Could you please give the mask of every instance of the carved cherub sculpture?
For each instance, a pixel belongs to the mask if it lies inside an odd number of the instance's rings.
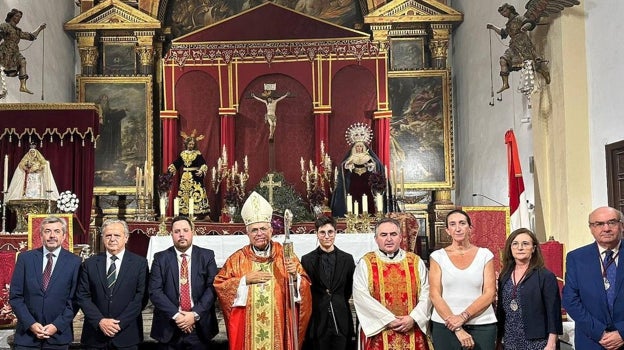
[[[487,28],[495,31],[503,39],[510,38],[509,47],[500,58],[500,73],[502,80],[502,87],[497,91],[499,93],[509,88],[509,75],[511,71],[516,71],[521,69],[525,60],[531,60],[536,71],[542,75],[548,85],[550,82],[550,74],[545,60],[537,54],[528,32],[534,29],[542,17],[544,17],[561,12],[565,7],[569,7],[580,4],[578,0],[529,0],[525,6],[526,11],[524,15],[520,15],[513,6],[506,3],[498,8],[498,12],[504,17],[509,19],[503,28],[496,27],[492,24],[488,23]]]

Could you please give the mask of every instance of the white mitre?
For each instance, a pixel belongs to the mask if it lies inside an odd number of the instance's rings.
[[[255,223],[261,222],[265,222],[270,223],[271,221],[273,211],[272,207],[268,201],[254,190],[247,199],[243,205],[241,211],[241,215],[246,226]]]

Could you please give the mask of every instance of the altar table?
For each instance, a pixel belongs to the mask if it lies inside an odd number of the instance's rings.
[[[193,237],[193,244],[201,247],[210,249],[214,251],[216,263],[218,267],[222,267],[228,257],[237,250],[250,243],[247,235],[209,236],[199,236],[197,235]],[[358,234],[356,233],[350,234],[342,233],[336,235],[335,245],[340,249],[353,255],[354,261],[357,263],[364,254],[378,248],[371,233]],[[306,234],[299,235],[291,235],[295,253],[299,258],[313,250],[318,246],[318,240],[316,235]],[[155,253],[165,250],[173,245],[171,236],[152,236],[150,239],[147,252],[147,258],[150,268]],[[275,235],[272,239],[277,242],[283,243],[284,239],[284,235]]]

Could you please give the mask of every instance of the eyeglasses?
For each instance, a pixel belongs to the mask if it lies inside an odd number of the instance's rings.
[[[322,237],[331,237],[335,236],[336,232],[332,230],[332,231],[317,232],[318,235]]]
[[[516,249],[520,247],[524,248],[529,247],[530,247],[534,244],[532,242],[524,241],[522,242],[514,241],[511,243],[511,247]]]
[[[605,222],[602,221],[592,222],[589,223],[589,226],[593,228],[601,228],[605,225],[608,225],[610,229],[611,228],[614,228],[621,223],[621,221],[616,219],[612,219]]]

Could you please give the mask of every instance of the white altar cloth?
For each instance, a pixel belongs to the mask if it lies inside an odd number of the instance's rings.
[[[218,267],[222,267],[228,257],[237,250],[250,243],[247,235],[224,235],[202,236],[197,235],[193,237],[193,244],[201,247],[210,249],[214,251],[216,263]],[[335,245],[340,249],[353,255],[356,264],[364,254],[378,248],[373,237],[373,233],[366,233],[362,234],[354,233],[341,233],[336,235]],[[316,234],[294,234],[290,236],[293,243],[295,253],[299,259],[304,255],[315,249],[318,245],[318,240]],[[147,258],[150,269],[152,263],[154,254],[173,246],[171,236],[152,236],[150,239],[147,252]],[[271,238],[275,241],[283,243],[284,239],[284,235],[278,235]]]

